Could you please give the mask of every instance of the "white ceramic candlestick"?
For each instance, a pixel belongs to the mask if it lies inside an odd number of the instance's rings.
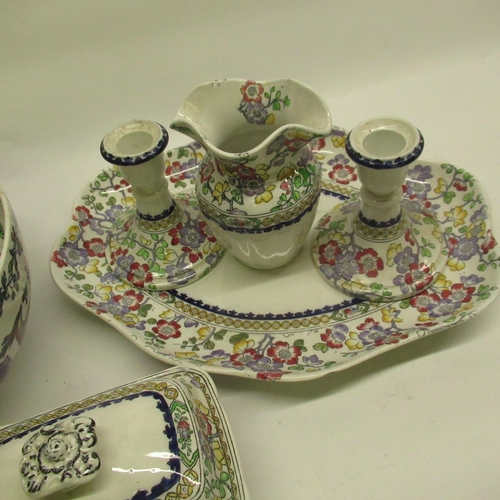
[[[131,186],[131,191],[137,206],[123,212],[109,232],[106,253],[107,260],[114,273],[132,285],[152,290],[165,290],[190,284],[208,273],[219,260],[223,252],[199,212],[197,201],[194,195],[179,195],[174,199],[168,190],[163,153],[168,143],[168,133],[164,127],[154,122],[135,120],[118,127],[105,136],[101,144],[101,154],[108,162],[119,167],[124,178]]]
[[[358,174],[361,182],[360,199],[339,205],[320,220],[313,240],[312,251],[313,259],[322,276],[333,286],[349,294],[373,300],[400,300],[420,292],[432,284],[445,264],[447,256],[446,247],[437,222],[433,224],[423,224],[421,214],[413,213],[411,208],[401,203],[402,188],[410,165],[418,159],[423,149],[424,142],[421,134],[411,123],[397,118],[383,117],[368,120],[360,124],[351,131],[346,142],[346,153],[357,164]]]

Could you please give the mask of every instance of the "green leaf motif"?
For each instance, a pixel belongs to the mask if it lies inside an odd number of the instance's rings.
[[[456,193],[451,191],[446,191],[443,196],[443,201],[444,199],[445,203],[450,204],[455,197],[456,195]]]

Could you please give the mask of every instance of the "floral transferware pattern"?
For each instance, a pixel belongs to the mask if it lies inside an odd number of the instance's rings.
[[[0,273],[0,320],[3,338],[0,339],[0,382],[4,379],[10,368],[13,359],[23,341],[30,304],[31,288],[29,269],[25,254],[22,240],[18,229],[17,222],[9,205],[9,214],[0,207],[0,215],[10,217],[10,234],[5,234],[6,226],[0,220],[0,254],[6,261]]]
[[[67,490],[86,483],[94,478],[101,468],[101,463],[97,450],[97,440],[94,420],[87,417],[72,417],[59,422],[42,426],[38,432],[31,436],[23,446],[20,470],[23,489],[30,496],[41,498],[59,491]]]
[[[20,470],[29,473],[29,464],[36,462],[34,467],[55,475],[65,475],[64,469],[72,468],[68,461],[58,467],[47,467],[43,452],[50,444],[52,456],[58,454],[60,446],[50,442],[50,438],[75,442],[88,438],[87,444],[93,444],[93,420],[99,428],[100,452],[102,460],[98,478],[89,485],[79,485],[79,494],[89,499],[116,498],[128,498],[132,500],[160,499],[165,500],[215,499],[242,500],[246,499],[246,487],[240,470],[238,457],[228,422],[218,399],[215,387],[208,375],[196,369],[174,368],[96,395],[4,428],[0,430],[0,457],[4,463],[19,459],[19,439],[29,438],[22,451],[30,454],[29,463],[23,464]],[[97,469],[100,464],[95,456],[88,456],[87,450],[73,448],[74,464]],[[5,478],[0,478],[1,489],[10,499],[25,498],[21,488]],[[41,439],[40,433],[50,435],[48,439]],[[127,424],[132,416],[134,420],[134,426]],[[75,422],[74,430],[70,429],[71,422]],[[81,427],[90,421],[86,429]],[[64,431],[57,430],[63,425]]]
[[[404,203],[412,206],[423,224],[441,223],[450,254],[445,269],[432,286],[418,295],[398,302],[380,303],[344,297],[325,304],[318,301],[318,308],[304,310],[297,304],[298,311],[286,313],[254,311],[250,313],[227,310],[210,303],[214,296],[199,299],[190,296],[189,288],[161,293],[148,293],[126,286],[110,275],[104,259],[86,254],[85,243],[98,235],[102,222],[97,220],[85,225],[73,224],[56,244],[52,257],[51,268],[56,284],[75,301],[107,321],[151,355],[168,363],[198,365],[209,371],[259,379],[291,381],[312,378],[356,364],[384,351],[444,329],[473,317],[496,297],[499,258],[492,232],[486,194],[476,179],[468,172],[450,165],[421,160],[411,171],[404,188]],[[323,169],[322,214],[341,201],[358,199],[359,191],[356,169],[347,159],[344,148],[345,135],[342,129],[333,129],[331,135],[316,142],[315,153]],[[198,144],[167,152],[166,171],[177,163],[176,177],[182,190],[193,184],[200,152]],[[99,191],[103,206],[113,205],[118,212],[126,202],[127,191],[116,171],[106,170],[98,176],[102,185],[106,177],[106,189]],[[407,265],[403,249],[393,248],[385,261],[395,266],[405,265],[404,281],[412,262]],[[80,195],[81,202],[93,217],[94,180]],[[77,240],[74,250],[81,257],[68,260],[60,251]],[[308,279],[322,281],[311,261]],[[251,306],[252,298],[249,294],[246,298]],[[242,283],[240,293],[246,294]]]

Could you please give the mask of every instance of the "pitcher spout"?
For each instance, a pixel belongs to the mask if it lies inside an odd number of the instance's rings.
[[[218,157],[233,160],[244,154],[251,154],[267,148],[281,136],[292,134],[293,138],[300,136],[304,143],[313,138],[327,135],[331,129],[331,119],[329,110],[323,99],[307,86],[294,80],[276,80],[259,83],[252,80],[230,79],[201,84],[192,91],[181,106],[171,126],[175,130],[181,132],[202,144],[206,150]]]

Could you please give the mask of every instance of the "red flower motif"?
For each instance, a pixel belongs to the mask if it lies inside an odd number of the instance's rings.
[[[462,181],[456,180],[453,185],[457,191],[466,191],[467,189],[467,185]]]
[[[278,380],[283,376],[283,372],[258,372],[257,375],[257,379],[264,380],[273,381]]]
[[[87,207],[81,206],[79,206],[75,208],[75,212],[73,215],[73,220],[77,221],[81,226],[86,226],[91,223],[90,222],[93,217],[90,213],[90,212]]]
[[[129,183],[125,180],[123,179],[118,183],[120,184],[114,185],[114,190],[120,190],[125,188],[128,190],[126,191],[131,191],[131,187]]]
[[[285,363],[289,365],[298,364],[298,357],[302,352],[300,348],[296,346],[290,346],[287,342],[277,341],[272,347],[268,348],[267,353],[268,356],[272,357],[274,362],[278,362]]]
[[[122,248],[118,248],[116,251],[112,251],[111,254],[111,259],[110,264],[114,266],[115,262],[119,257],[124,256],[128,254],[128,249],[123,250]]]
[[[51,260],[53,262],[60,268],[67,267],[68,265],[60,256],[59,251],[54,251],[52,255]]]
[[[366,276],[372,278],[378,276],[378,271],[382,271],[384,268],[383,260],[379,257],[377,252],[371,248],[367,248],[367,249],[357,252],[355,257],[360,267],[359,272],[361,274],[366,274]]]
[[[336,257],[341,253],[341,249],[337,241],[331,240],[326,243],[322,245],[320,245],[319,249],[319,253],[320,257],[319,260],[321,264],[327,264],[331,266],[335,265]]]
[[[234,366],[245,366],[252,362],[257,361],[263,357],[262,355],[258,353],[254,348],[249,348],[242,351],[244,352],[232,354],[229,358]]]
[[[346,185],[352,182],[357,180],[357,175],[354,171],[354,168],[348,165],[336,164],[330,172],[328,172],[328,176],[338,184]]]
[[[169,236],[172,238],[172,245],[174,246],[179,244],[181,238],[180,231],[182,228],[182,224],[180,221],[178,224],[168,231]]]
[[[410,300],[410,305],[415,308],[422,313],[428,311],[428,307],[430,304],[439,302],[440,298],[438,294],[432,293],[427,292],[429,291],[424,291],[417,295],[413,296]]]
[[[265,91],[262,85],[252,80],[248,80],[240,89],[240,90],[243,95],[243,99],[247,102],[261,102],[262,100],[261,94]]]
[[[167,166],[165,172],[169,177],[169,179],[172,183],[176,183],[180,181],[185,179],[185,174],[179,161],[174,161],[171,165]]]
[[[333,335],[333,331],[329,328],[325,330],[325,333],[321,334],[320,337],[323,342],[325,342],[328,347],[334,349],[338,349],[342,348],[343,344],[336,339]]]
[[[292,184],[289,180],[283,180],[280,185],[280,189],[286,192],[286,194],[291,194]]]
[[[412,234],[410,229],[407,229],[405,233],[405,240],[412,246],[416,245],[415,244],[415,241]]]
[[[495,239],[492,234],[491,230],[487,230],[486,237],[485,241],[481,244],[481,248],[484,254],[488,253],[488,251],[494,248],[497,244],[496,240]]]
[[[180,329],[181,327],[175,320],[167,321],[165,319],[161,319],[157,322],[156,326],[152,328],[153,332],[157,334],[160,339],[166,340],[170,338],[178,338],[181,334]]]
[[[409,272],[406,273],[404,277],[405,283],[409,285],[415,285],[416,290],[418,291],[422,290],[432,281],[433,277],[429,272],[429,267],[424,264],[412,263],[409,267]]]
[[[452,285],[450,290],[443,290],[442,295],[442,299],[450,299],[456,302],[466,303],[471,301],[472,295],[475,291],[475,287],[467,287],[462,283],[456,283]]]
[[[95,256],[100,257],[104,257],[105,248],[106,246],[104,242],[101,238],[94,238],[90,240],[84,241],[83,245],[87,251],[89,256],[93,257]]]
[[[137,293],[133,290],[128,290],[122,295],[116,295],[113,297],[113,301],[127,307],[131,311],[135,311],[139,309],[144,298],[144,295]]]
[[[149,266],[146,264],[139,264],[138,262],[134,262],[130,267],[130,271],[127,275],[127,279],[134,285],[139,287],[143,287],[147,283],[151,282],[153,278],[152,274],[149,270]]]
[[[358,330],[362,331],[371,329],[371,328],[379,326],[379,323],[377,322],[372,318],[367,318],[366,321],[357,327]]]

